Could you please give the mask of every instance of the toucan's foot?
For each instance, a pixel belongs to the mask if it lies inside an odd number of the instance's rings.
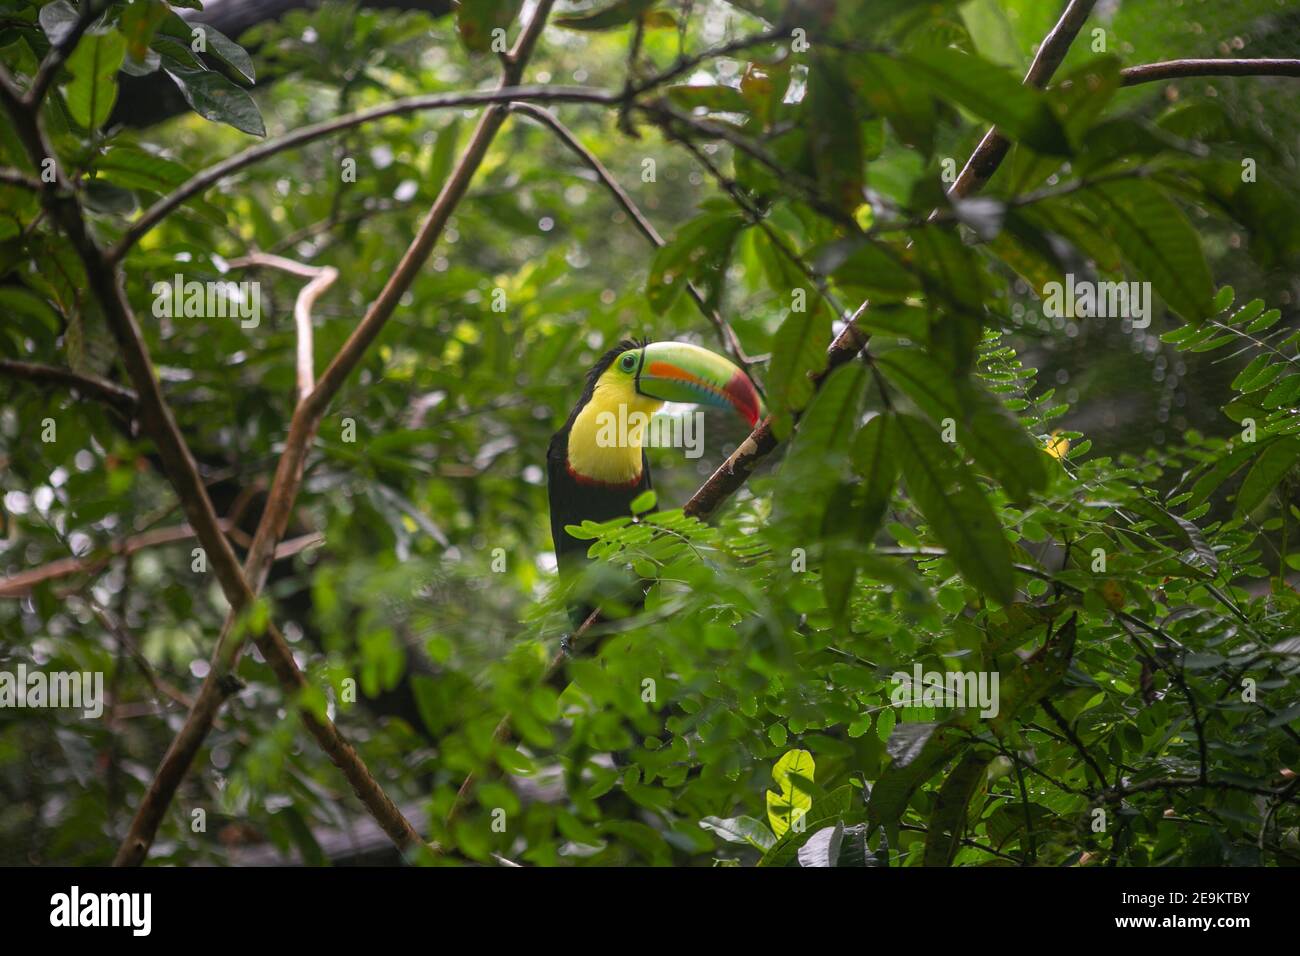
[[[560,646],[561,651],[565,656],[572,657],[572,651],[571,634],[566,634],[561,637]]]

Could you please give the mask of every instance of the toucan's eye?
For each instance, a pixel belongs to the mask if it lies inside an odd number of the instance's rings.
[[[624,354],[620,360],[620,366],[622,370],[630,372],[635,368],[636,362],[636,354],[629,352]]]

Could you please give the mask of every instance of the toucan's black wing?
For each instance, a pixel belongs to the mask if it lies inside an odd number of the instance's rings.
[[[579,482],[569,471],[567,465],[567,431],[561,431],[554,436],[548,449],[547,460],[548,494],[552,537],[558,564],[562,567],[571,564],[574,559],[584,559],[590,542],[574,538],[564,530],[566,525],[579,524],[585,520],[601,522],[629,515],[632,501],[639,495],[653,486],[647,457],[643,450],[641,475],[637,484],[617,487]]]

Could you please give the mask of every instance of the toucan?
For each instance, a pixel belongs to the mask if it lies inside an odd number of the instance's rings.
[[[589,371],[584,390],[562,428],[551,438],[547,454],[550,521],[557,562],[562,577],[584,567],[590,542],[575,538],[564,529],[587,520],[602,522],[631,514],[631,502],[653,485],[644,446],[649,418],[667,402],[701,404],[732,409],[753,427],[763,414],[763,402],[748,375],[729,360],[697,345],[672,341],[651,343],[624,340],[601,356]],[[575,629],[591,612],[589,604],[573,604],[569,614]]]

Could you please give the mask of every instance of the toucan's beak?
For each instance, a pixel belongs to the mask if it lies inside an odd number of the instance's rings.
[[[745,372],[728,360],[706,349],[691,344],[672,342],[656,342],[645,347],[636,386],[639,393],[661,401],[704,404],[735,409],[751,426],[756,425],[763,413],[763,405],[755,387]]]

